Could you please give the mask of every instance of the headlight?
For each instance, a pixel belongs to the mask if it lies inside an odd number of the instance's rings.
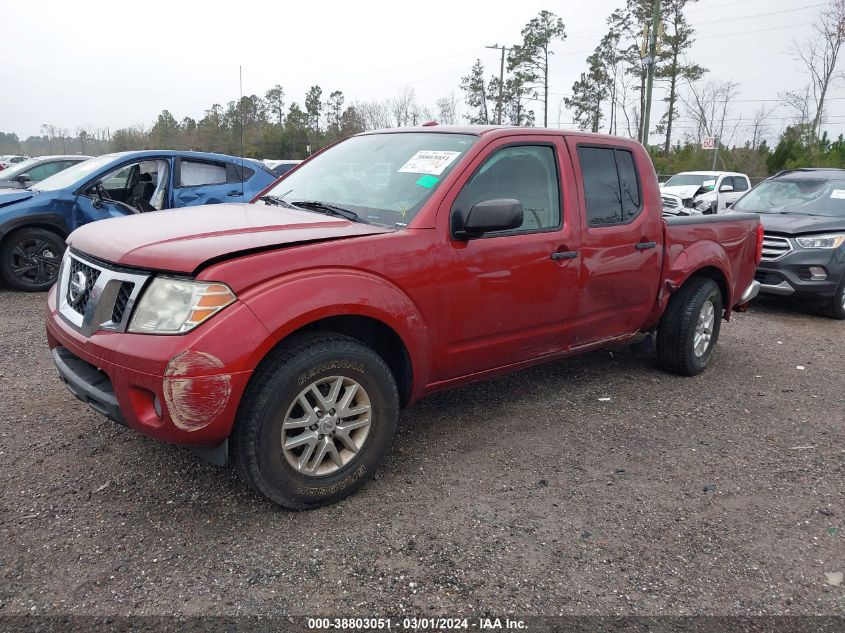
[[[845,240],[845,233],[818,235],[799,237],[795,238],[797,243],[802,247],[806,248],[825,249],[835,249],[842,245]]]
[[[208,319],[220,310],[236,300],[234,293],[225,284],[213,282],[200,282],[156,277],[144,292],[135,309],[127,331],[138,333],[175,334],[187,332]]]

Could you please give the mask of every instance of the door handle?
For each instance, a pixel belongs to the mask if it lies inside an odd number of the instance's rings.
[[[641,242],[636,244],[635,247],[638,250],[644,250],[653,248],[657,245],[655,241],[650,241],[648,242]]]
[[[551,260],[558,260],[573,259],[578,257],[578,251],[566,251],[562,252],[558,251],[551,254]]]
[[[231,196],[239,196],[243,193],[239,190],[232,190],[226,195]]]

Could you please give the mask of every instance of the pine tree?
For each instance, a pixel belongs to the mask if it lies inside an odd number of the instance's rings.
[[[658,57],[658,64],[655,70],[655,77],[668,83],[666,99],[668,106],[661,122],[661,128],[665,128],[664,153],[669,153],[671,146],[673,120],[679,115],[677,108],[679,82],[684,81],[698,81],[708,70],[698,64],[684,61],[683,56],[694,44],[694,30],[689,25],[683,12],[688,1],[696,2],[696,0],[662,0],[662,14],[666,19],[667,27],[661,40],[661,52]]]
[[[477,59],[469,74],[461,79],[461,89],[465,94],[465,101],[468,106],[475,109],[474,113],[467,116],[467,120],[472,124],[490,124],[488,109],[488,91],[484,77],[485,69],[480,59]]]
[[[551,12],[543,10],[536,17],[531,19],[522,30],[523,43],[512,48],[508,57],[508,71],[518,71],[525,80],[527,89],[542,91],[543,115],[543,125],[548,126],[549,66],[549,58],[553,53],[552,46],[556,40],[563,41],[567,38],[563,21]]]

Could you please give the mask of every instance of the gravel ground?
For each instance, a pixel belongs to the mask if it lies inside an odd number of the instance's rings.
[[[0,291],[0,473],[0,614],[192,614],[399,615],[566,614],[673,615],[845,614],[845,585],[825,573],[845,572],[845,324],[765,300],[724,326],[715,359],[706,373],[691,380],[657,372],[648,356],[630,348],[593,354],[428,398],[403,412],[399,436],[377,479],[351,498],[330,507],[303,513],[280,510],[257,498],[231,471],[203,464],[187,450],[155,442],[107,421],[72,398],[57,379],[48,355],[42,325],[44,296]]]

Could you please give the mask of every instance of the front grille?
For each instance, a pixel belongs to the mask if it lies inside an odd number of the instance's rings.
[[[70,257],[69,282],[67,290],[67,300],[70,307],[75,311],[83,315],[91,297],[91,291],[95,285],[100,273],[98,269],[92,267],[72,257]],[[75,301],[71,293],[71,285],[76,279],[80,271],[84,277],[84,289],[81,294]]]
[[[769,234],[765,234],[763,242],[762,261],[775,261],[781,258],[793,250],[791,243],[788,238]]]
[[[123,282],[118,292],[112,312],[112,316],[111,319],[113,323],[118,324],[122,322],[126,308],[133,291],[135,284],[131,282]]]
[[[680,208],[680,204],[678,199],[673,197],[667,196],[662,196],[662,204],[664,211],[668,210],[672,211]]]
[[[101,265],[74,253],[68,253],[67,258],[63,265],[59,282],[61,290],[58,312],[85,336],[90,336],[100,330],[125,331],[127,316],[145,283],[149,277],[147,273],[115,268],[109,265]]]

